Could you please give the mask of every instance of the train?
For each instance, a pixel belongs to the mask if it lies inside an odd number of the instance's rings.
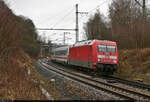
[[[85,41],[80,41],[71,46],[65,46],[52,49],[51,61],[52,61],[69,65],[77,66],[82,68],[86,70],[88,70],[92,72],[95,72],[102,75],[112,75],[116,72],[117,72],[119,64],[118,51],[117,45],[116,42],[104,40],[87,40]]]

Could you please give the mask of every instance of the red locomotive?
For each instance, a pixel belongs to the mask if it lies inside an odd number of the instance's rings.
[[[70,48],[69,46],[61,47],[54,49],[53,50],[52,60],[54,60],[58,62],[62,62],[70,65],[81,66],[79,67],[86,68],[88,70],[92,70],[97,72],[98,73],[105,75],[111,75],[115,72],[117,71],[119,62],[118,55],[118,51],[117,47],[116,42],[109,41],[103,40],[90,40],[86,41],[82,41],[78,42],[72,46]]]

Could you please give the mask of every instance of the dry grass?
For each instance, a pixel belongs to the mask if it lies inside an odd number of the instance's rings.
[[[39,88],[39,84],[33,83],[30,79],[29,75],[27,73],[28,68],[24,66],[24,62],[27,62],[28,64],[28,58],[22,56],[20,55],[24,55],[24,53],[19,51],[16,52],[19,52],[15,55],[11,56],[11,58],[9,58],[9,64],[7,69],[6,67],[4,68],[8,70],[6,71],[0,71],[0,99],[11,99],[9,100],[20,99],[18,100],[28,99],[32,100],[33,99],[45,99],[45,98],[44,94],[43,96]]]
[[[21,44],[22,42],[23,44],[23,39],[22,37],[25,32],[24,31],[25,29],[21,26],[18,18],[12,11],[5,3],[4,0],[0,0],[0,18],[1,16],[0,23],[0,100],[3,99],[8,99],[12,100],[17,99],[21,100],[28,99],[30,100],[46,99],[44,95],[42,95],[42,94],[39,87],[40,83],[39,81],[36,83],[35,83],[30,79],[38,80],[39,77],[42,77],[35,71],[31,70],[32,75],[29,76],[28,74],[28,70],[31,66],[32,61],[30,57],[22,51]]]
[[[43,86],[49,93],[53,98],[57,100],[61,98],[62,97],[59,92],[55,89],[55,86],[54,86],[47,81],[49,80],[47,80],[37,72],[36,68],[33,66],[32,65],[32,61],[29,62],[31,63],[26,63],[26,67],[30,69],[31,72],[30,77],[31,75],[30,79],[34,79],[32,80],[36,81],[36,83]]]
[[[45,96],[42,93],[39,86],[42,85],[42,87],[44,87],[54,99],[60,99],[61,97],[61,95],[57,92],[53,86],[48,83],[49,82],[45,80],[44,77],[42,77],[32,65],[32,63],[34,60],[32,59],[26,54],[22,51],[20,50],[21,51],[16,51],[18,52],[16,55],[12,56],[13,60],[12,58],[11,66],[7,72],[3,73],[0,70],[0,100],[4,99],[13,100],[47,100]],[[30,76],[28,73],[30,69]],[[34,80],[35,82],[32,81]]]
[[[117,76],[128,79],[135,80],[140,79],[144,81],[144,82],[148,82],[149,84],[150,80],[150,48],[146,48],[142,50],[123,50],[119,52],[120,67],[118,72],[120,73],[116,74],[116,76]]]

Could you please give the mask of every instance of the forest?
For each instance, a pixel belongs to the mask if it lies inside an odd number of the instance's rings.
[[[150,47],[150,28],[150,9],[146,1],[144,6],[143,2],[146,0],[112,0],[112,2],[109,6],[109,14],[107,20],[106,18],[103,14],[102,15],[98,9],[95,15],[91,16],[88,21],[84,26],[84,28],[87,39],[91,39],[108,40],[116,41],[118,45],[119,49],[134,49],[145,48]]]

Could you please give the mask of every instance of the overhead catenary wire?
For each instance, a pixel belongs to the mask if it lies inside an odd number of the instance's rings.
[[[98,8],[104,4],[108,2],[108,0],[106,0],[99,5],[96,5],[98,6],[94,8],[89,11],[87,15],[91,14],[93,10],[94,10]],[[109,0],[109,1],[110,1],[111,0]]]
[[[74,7],[70,6],[69,7],[62,10],[58,13],[57,14],[50,17],[48,17],[44,20],[39,23],[45,23],[45,21],[50,20],[48,21],[53,21],[53,20],[57,18],[55,17],[59,17],[65,12],[67,11],[65,10],[69,10],[73,8]]]
[[[101,3],[101,4],[94,8],[89,11],[87,15],[86,15],[86,17],[88,17],[90,13],[91,15],[92,11],[98,8],[102,5],[106,3],[107,3],[108,0],[105,0],[105,1]],[[79,23],[81,20],[84,16],[83,16],[79,18]],[[71,23],[73,22],[69,23],[70,26]],[[72,21],[75,22],[75,21],[76,20]]]
[[[76,21],[74,19],[73,21],[69,22],[62,26],[69,26],[72,25],[70,24],[75,25]]]
[[[53,27],[55,26],[62,21],[64,20],[62,19],[64,19],[71,13],[74,8],[70,9],[69,8],[69,12],[66,12],[68,13],[64,16],[63,17],[61,20],[61,21],[55,23]],[[55,30],[57,29],[52,29],[51,27],[51,30]],[[45,30],[49,30],[47,29],[42,29]],[[56,35],[54,34],[52,33],[52,35]],[[62,30],[64,29],[59,29]],[[65,28],[64,30],[66,30]],[[63,13],[64,13],[64,12],[63,11]],[[49,27],[49,29],[50,29],[50,28]]]
[[[105,1],[101,3],[101,4],[94,8],[90,10],[86,16],[87,17],[89,17],[89,14],[91,14],[93,10],[97,9],[98,8],[102,5],[106,3],[108,0],[105,0]],[[68,14],[72,12],[72,8],[71,11],[68,13],[63,17],[61,18],[63,19],[61,19],[52,26],[54,27],[64,20],[68,15]],[[51,21],[53,18],[55,17],[51,17]],[[84,16],[81,17],[81,18],[82,19]],[[60,13],[57,14],[60,15]],[[69,8],[70,8],[70,7],[69,6]],[[73,7],[73,9],[74,9],[74,8]],[[65,8],[65,10],[66,10],[66,9]],[[74,21],[73,20],[73,22],[74,22]],[[71,23],[72,23],[72,22],[71,21]]]
[[[84,18],[86,17],[90,17],[90,15],[93,11],[97,9],[109,1],[111,0],[105,0],[105,1],[98,5],[94,8],[90,10],[89,11],[87,15],[85,16],[80,17],[79,22]]]
[[[63,22],[61,21],[65,21],[63,20],[66,19],[68,16],[68,14],[69,16],[72,11],[72,9],[68,12],[67,13],[67,14],[61,18],[58,22],[57,22],[51,27],[54,27]],[[98,8],[102,5],[106,3],[108,0],[106,0],[103,2],[95,8],[91,9],[88,13],[87,16],[89,16],[93,11],[94,10]],[[81,20],[80,18],[79,21]],[[84,17],[84,16],[83,15],[83,17]],[[73,22],[74,22],[74,21],[73,20]],[[72,22],[71,21],[71,23],[72,23]]]
[[[62,22],[70,13],[73,13],[71,12],[75,9],[74,8],[72,9],[68,12],[67,13],[66,15],[62,17],[59,21],[54,24],[53,26],[54,28],[57,24],[58,26],[58,23]]]

